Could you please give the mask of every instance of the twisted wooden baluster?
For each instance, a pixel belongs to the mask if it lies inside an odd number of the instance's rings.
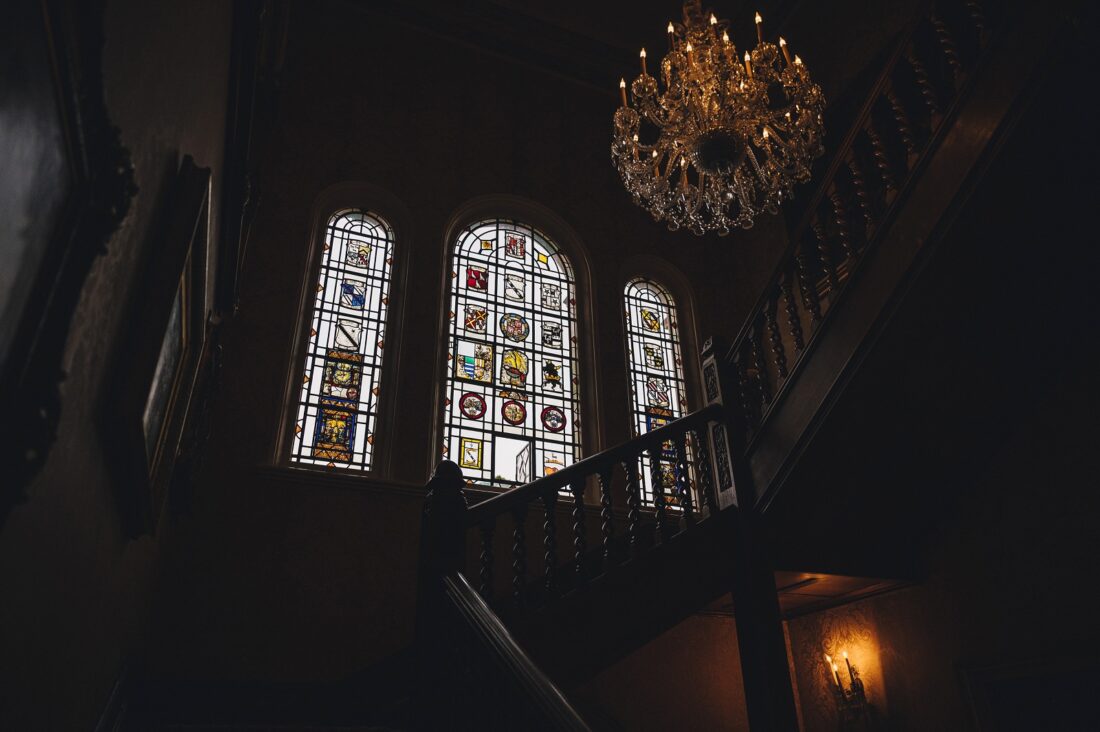
[[[787,360],[778,325],[775,312],[778,305],[777,298],[766,303],[764,314],[764,320],[779,379],[785,379],[787,375]]]
[[[836,292],[839,288],[839,281],[835,265],[833,261],[828,240],[825,235],[824,229],[815,211],[810,226],[816,240],[819,260],[826,275],[830,293]]]
[[[940,118],[940,110],[936,93],[925,68],[911,45],[906,51],[906,59],[912,69],[923,99],[929,112],[929,123],[931,128],[935,128]]]
[[[752,401],[750,397],[750,380],[747,369],[746,360],[740,352],[735,358],[736,373],[738,374],[738,388],[741,405],[745,420],[745,424],[749,430],[755,429],[756,423],[756,413],[752,406]]]
[[[640,492],[637,457],[633,457],[623,462],[622,466],[626,476],[627,516],[627,536],[628,554],[632,559],[637,555],[638,547],[640,511]]]
[[[834,218],[837,228],[837,234],[846,259],[849,264],[849,272],[856,255],[850,237],[847,209],[835,183],[830,183],[828,195],[833,208]]]
[[[675,479],[677,496],[682,510],[686,525],[690,527],[697,521],[694,512],[694,503],[689,472],[689,460],[686,445],[686,435],[680,435],[675,442],[676,452]]]
[[[800,243],[796,248],[795,257],[799,287],[803,304],[810,313],[811,317],[810,327],[812,332],[820,323],[822,316],[817,288],[810,278],[805,244]]]
[[[868,118],[865,125],[864,130],[870,140],[874,162],[880,174],[885,193],[884,198],[889,202],[897,191],[897,185],[892,172],[891,167],[884,144],[876,129],[872,120]]]
[[[544,581],[547,592],[553,595],[556,591],[557,580],[556,576],[557,566],[556,519],[557,489],[551,489],[543,494],[541,498],[544,509],[544,537],[543,541],[544,547]]]
[[[847,166],[851,175],[854,193],[864,220],[864,237],[865,241],[869,239],[874,225],[870,203],[861,168],[852,150],[850,148],[846,157]]]
[[[930,21],[933,27],[941,49],[950,69],[953,84],[957,87],[962,77],[962,68],[955,43],[945,22],[933,12],[930,16]]]
[[[789,269],[781,281],[781,289],[789,330],[791,335],[796,356],[803,350],[804,346],[803,332],[794,296],[792,278],[796,276]]]
[[[662,482],[661,469],[661,445],[649,449],[650,465],[650,474],[655,512],[654,543],[659,544],[668,539],[666,524],[666,504]]]
[[[980,3],[976,0],[968,0],[966,4],[972,23],[977,33],[980,46],[984,46],[987,39],[986,22],[984,11]]]
[[[761,345],[762,333],[758,327],[754,327],[749,336],[753,364],[757,372],[757,382],[760,393],[761,405],[762,410],[770,404],[772,397],[769,378],[763,356],[763,351]]]
[[[513,598],[517,606],[522,606],[524,601],[524,585],[527,567],[526,562],[526,522],[527,504],[521,504],[512,510],[514,522],[512,554],[513,559],[512,566],[513,571],[512,586]]]
[[[598,475],[600,489],[601,509],[601,527],[603,556],[605,567],[611,558],[614,528],[613,523],[611,485],[612,467],[609,463]]]
[[[479,575],[480,582],[479,592],[485,599],[491,599],[493,590],[493,572],[494,568],[493,543],[493,537],[495,529],[495,518],[490,517],[480,525],[481,545]]]
[[[891,82],[887,85],[884,93],[894,117],[901,140],[906,150],[907,160],[907,167],[911,166],[912,161],[918,156],[908,115]]]
[[[712,496],[714,488],[707,435],[705,428],[701,430],[692,431],[693,441],[695,446],[696,462],[696,470],[698,477],[699,492],[701,508],[709,513],[713,512]]]
[[[584,558],[587,548],[585,528],[585,516],[583,495],[585,482],[583,478],[579,478],[569,486],[573,496],[573,535],[575,572],[578,581],[584,581]]]

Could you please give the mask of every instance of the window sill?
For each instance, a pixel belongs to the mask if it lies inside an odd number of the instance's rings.
[[[427,485],[381,478],[370,473],[358,474],[342,471],[284,466],[263,465],[253,468],[253,474],[262,481],[303,489],[327,489],[346,490],[368,493],[383,493],[403,496],[422,501],[427,495]],[[494,497],[504,491],[484,487],[466,486],[465,490],[470,507]],[[573,508],[572,500],[560,496],[555,507],[559,513],[570,514]],[[585,515],[599,518],[601,514],[601,504],[585,501]],[[612,515],[617,521],[626,520],[628,516],[626,507],[617,505],[612,509]],[[653,507],[639,507],[639,516],[644,519],[652,518],[654,512]],[[678,518],[678,514],[670,513],[670,517]]]
[[[262,465],[254,467],[253,474],[259,479],[288,486],[314,489],[318,488],[394,494],[412,497],[422,500],[426,494],[426,486],[419,484],[382,478],[369,473],[357,474],[341,471],[283,466]]]

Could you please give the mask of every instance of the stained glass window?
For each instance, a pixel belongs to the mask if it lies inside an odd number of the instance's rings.
[[[671,294],[658,283],[640,277],[626,284],[624,295],[624,314],[633,408],[633,422],[636,435],[644,434],[685,415],[687,406],[676,306]],[[669,504],[676,504],[674,467],[676,459],[675,446],[667,442],[662,452],[660,470],[663,492]],[[653,504],[653,489],[649,457],[643,459],[643,503]]]
[[[325,229],[321,266],[315,293],[300,399],[295,418],[291,462],[363,470],[371,466],[379,390],[380,371],[390,288],[394,238],[391,227],[375,214],[359,209],[341,211],[332,216]]]
[[[495,219],[472,224],[459,234],[453,250],[449,307],[449,331],[442,454],[458,463],[466,477],[482,484],[509,488],[555,472],[579,459],[579,425],[575,283],[570,262],[542,232],[518,221]]]

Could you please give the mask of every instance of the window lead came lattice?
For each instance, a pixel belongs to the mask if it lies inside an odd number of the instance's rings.
[[[576,300],[574,273],[567,258],[548,237],[528,224],[506,219],[491,219],[472,224],[461,231],[453,245],[448,317],[447,374],[445,379],[442,456],[458,463],[467,478],[481,484],[509,488],[555,472],[580,458]]]
[[[337,211],[326,225],[298,406],[296,410],[290,460],[294,463],[363,470],[370,470],[372,459],[392,267],[394,238],[391,226],[376,214],[360,209]]]
[[[676,304],[668,290],[652,280],[640,278],[628,282],[624,290],[624,318],[632,400],[632,424],[636,436],[653,430],[685,415],[687,406]],[[670,504],[679,503],[675,490],[676,445],[666,443],[662,448],[659,473],[666,501]],[[653,484],[649,456],[642,459],[643,505],[653,505]]]

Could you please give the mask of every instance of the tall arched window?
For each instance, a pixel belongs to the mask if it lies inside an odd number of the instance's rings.
[[[636,435],[643,434],[685,415],[687,404],[676,305],[669,291],[650,279],[638,278],[627,283],[624,293],[625,329],[633,407],[633,422]],[[666,500],[674,505],[677,501],[671,490],[675,485],[674,467],[676,458],[674,445],[666,444],[662,454],[660,469]],[[643,466],[643,502],[651,504],[654,498],[649,461],[645,458]]]
[[[389,224],[375,214],[359,209],[338,211],[327,223],[310,327],[302,386],[297,410],[290,459],[297,463],[366,470],[371,467],[393,256],[394,235]]]
[[[580,450],[575,281],[568,259],[548,237],[530,225],[507,219],[492,219],[473,224],[460,231],[453,248],[449,313],[448,367],[445,381],[443,454],[459,464],[467,478],[500,487],[511,487],[548,475],[577,460]]]

